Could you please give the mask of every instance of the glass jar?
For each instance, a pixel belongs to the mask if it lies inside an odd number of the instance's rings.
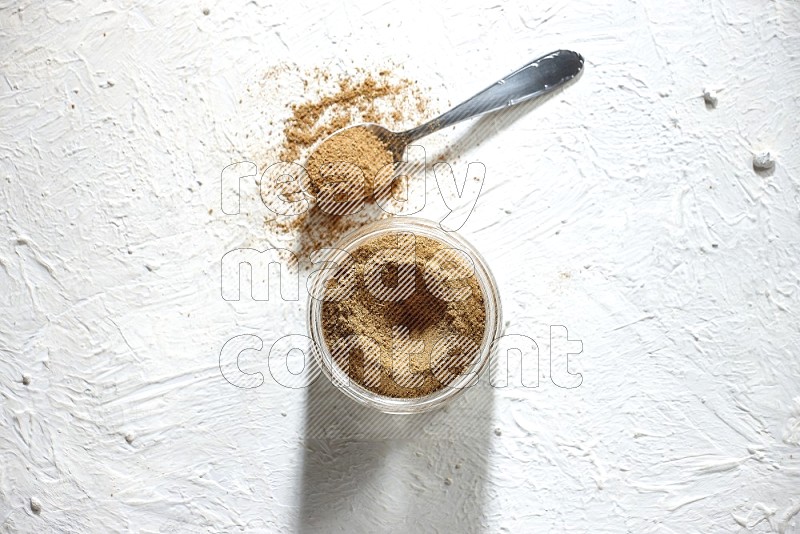
[[[347,253],[351,253],[360,246],[384,234],[403,232],[430,238],[443,243],[448,247],[464,251],[473,260],[474,274],[482,291],[485,309],[485,327],[482,340],[469,372],[456,377],[452,382],[433,392],[423,396],[407,398],[390,397],[369,390],[350,378],[334,361],[322,330],[322,313],[323,301],[314,295],[324,295],[324,288],[337,269],[327,267],[310,281],[307,319],[314,358],[322,373],[340,390],[355,401],[383,412],[397,414],[420,413],[443,405],[451,401],[476,382],[488,366],[494,342],[500,335],[502,321],[499,294],[496,282],[482,256],[469,243],[456,233],[443,231],[437,224],[425,219],[409,217],[396,217],[371,223],[348,234],[319,261],[342,265]]]

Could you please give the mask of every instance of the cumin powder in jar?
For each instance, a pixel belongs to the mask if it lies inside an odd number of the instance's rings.
[[[321,310],[321,330],[334,362],[350,379],[371,392],[388,397],[413,398],[428,395],[444,388],[470,369],[477,358],[485,335],[487,318],[484,295],[474,271],[474,264],[468,254],[432,237],[399,232],[385,233],[366,241],[350,252],[350,265],[341,266],[327,282]]]

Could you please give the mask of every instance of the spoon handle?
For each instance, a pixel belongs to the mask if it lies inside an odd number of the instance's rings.
[[[528,63],[450,110],[426,123],[402,133],[408,143],[439,130],[476,116],[520,103],[548,92],[577,76],[583,68],[584,58],[574,51],[558,50]]]

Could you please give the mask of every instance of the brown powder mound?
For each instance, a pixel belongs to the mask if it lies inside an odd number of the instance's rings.
[[[357,200],[370,196],[376,188],[387,185],[392,175],[393,154],[383,142],[367,128],[355,127],[343,130],[321,144],[310,156],[306,167],[314,195],[320,198],[324,183],[338,182],[327,194],[334,200]]]
[[[418,235],[414,244],[415,256],[396,256],[385,264],[379,275],[384,288],[399,292],[410,285],[401,286],[400,279],[413,279],[413,292],[402,300],[385,299],[389,293],[375,295],[375,285],[369,283],[370,260],[378,252],[397,248],[397,234],[392,233],[381,236],[357,248],[352,254],[355,264],[355,290],[342,300],[326,300],[322,307],[322,330],[326,343],[333,353],[334,361],[355,381],[367,389],[385,396],[405,398],[419,397],[440,390],[470,368],[476,357],[483,338],[486,320],[483,294],[474,273],[467,276],[452,276],[442,264],[465,266],[465,260],[457,255],[448,255],[444,263],[436,253],[449,247],[440,241]],[[350,335],[369,336],[380,352],[369,351],[369,347],[337,345]],[[449,336],[459,336],[460,341],[446,347],[444,351],[434,351],[436,344]],[[402,326],[409,337],[402,343],[394,344],[393,330]],[[343,272],[329,281],[326,297],[345,279]],[[458,300],[443,297],[443,291],[460,292]]]

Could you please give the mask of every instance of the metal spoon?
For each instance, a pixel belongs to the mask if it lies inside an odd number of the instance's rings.
[[[407,146],[411,143],[427,135],[465,120],[490,112],[515,105],[551,91],[576,77],[583,69],[584,59],[579,53],[566,50],[558,50],[532,61],[501,79],[443,114],[417,127],[401,132],[394,132],[382,126],[372,123],[359,124],[340,129],[324,139],[320,146],[344,131],[354,128],[366,128],[381,140],[392,153],[396,163],[401,160]]]

